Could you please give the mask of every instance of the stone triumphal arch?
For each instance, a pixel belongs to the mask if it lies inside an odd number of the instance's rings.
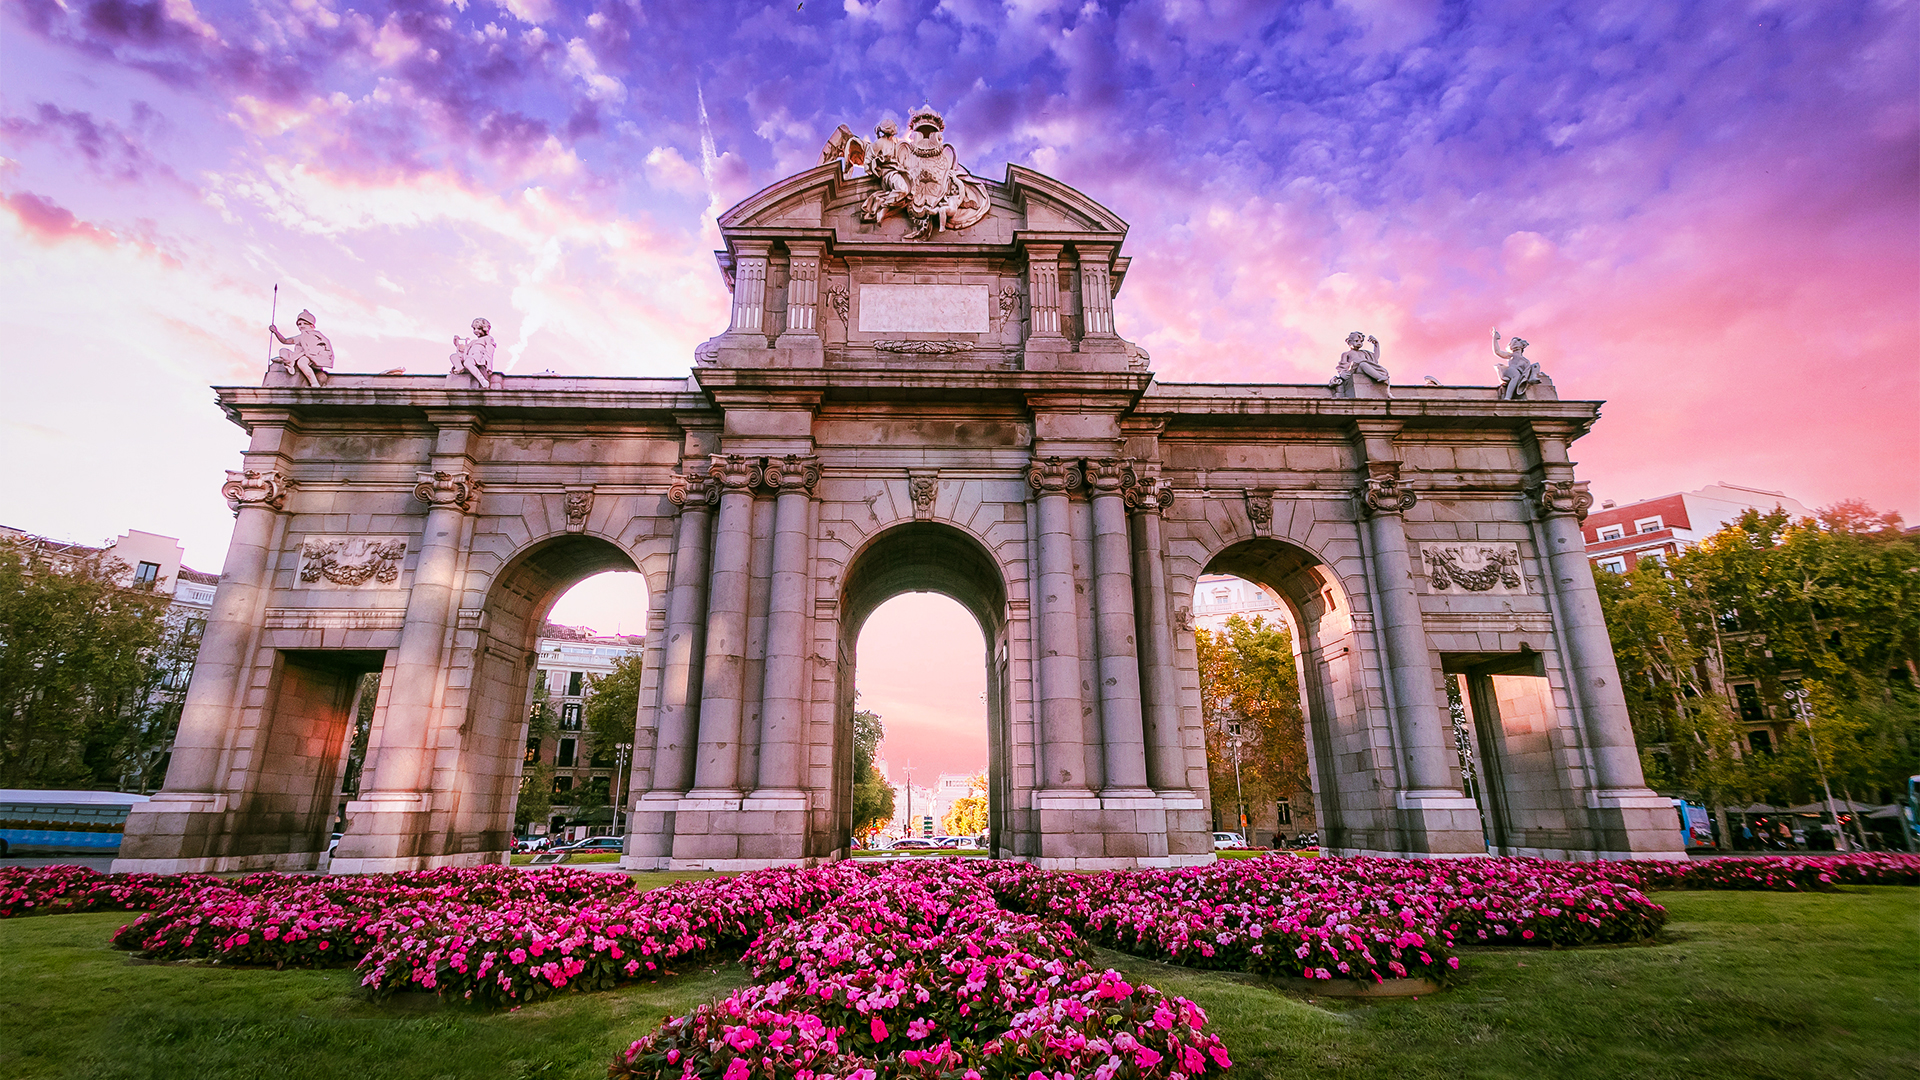
[[[221,407],[252,439],[224,488],[236,525],[162,793],[131,815],[118,867],[159,871],[315,867],[325,854],[358,677],[382,672],[364,778],[330,869],[345,872],[499,861],[510,839],[541,618],[570,584],[605,569],[638,570],[650,586],[644,685],[634,738],[628,866],[741,868],[836,858],[849,849],[854,643],[870,611],[903,590],[943,591],[974,613],[986,639],[994,854],[1064,867],[1180,865],[1214,858],[1190,598],[1201,573],[1233,572],[1280,596],[1297,633],[1318,815],[1327,845],[1342,852],[1455,855],[1497,850],[1562,857],[1673,857],[1680,849],[1672,809],[1645,787],[1577,524],[1589,501],[1567,451],[1597,418],[1597,402],[1560,400],[1517,342],[1499,387],[1389,386],[1378,346],[1356,334],[1327,385],[1164,384],[1114,325],[1112,302],[1128,274],[1125,221],[1083,193],[1019,165],[991,183],[960,167],[933,113],[921,110],[904,137],[837,134],[821,165],[759,192],[724,215],[719,266],[733,299],[730,327],[698,349],[690,378],[503,376],[479,322],[446,376],[329,374],[288,351],[258,387],[219,387]],[[1493,819],[1463,795],[1446,687],[1464,678]]]

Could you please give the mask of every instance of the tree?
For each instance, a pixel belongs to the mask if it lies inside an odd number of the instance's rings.
[[[1309,790],[1304,718],[1300,703],[1297,673],[1290,634],[1286,627],[1234,614],[1220,632],[1196,629],[1209,774],[1215,808],[1259,805]],[[1237,785],[1231,726],[1239,724],[1239,772]]]
[[[894,794],[891,786],[875,764],[878,749],[884,738],[884,730],[880,716],[870,711],[860,710],[853,715],[853,739],[854,749],[852,801],[853,805],[852,830],[855,835],[867,834],[891,821],[894,810]]]
[[[0,785],[15,787],[138,787],[154,773],[177,720],[177,698],[165,684],[173,679],[184,692],[180,653],[189,638],[183,625],[169,630],[167,597],[119,584],[127,576],[127,565],[100,551],[54,562],[34,537],[0,537]]]
[[[584,752],[590,757],[623,744],[632,745],[636,729],[644,665],[642,655],[631,655],[619,659],[608,673],[589,677],[583,708],[583,724],[587,746]]]
[[[943,833],[950,836],[975,836],[988,828],[988,775],[983,771],[970,778],[968,794],[955,800],[942,819],[941,828]]]
[[[1836,796],[1890,794],[1920,763],[1920,543],[1900,530],[1898,518],[1851,499],[1822,511],[1818,519],[1793,520],[1783,511],[1747,514],[1664,564],[1643,561],[1630,575],[1595,574],[1650,785],[1724,801],[1807,802],[1832,784]],[[1773,753],[1743,751],[1742,728],[1754,720],[1787,725]],[[1753,687],[1744,703],[1734,692],[1735,685]]]

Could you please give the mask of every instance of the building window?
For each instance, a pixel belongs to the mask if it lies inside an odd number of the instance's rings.
[[[139,587],[152,587],[158,580],[159,564],[144,561],[137,564],[134,577],[134,586]]]
[[[576,760],[577,739],[561,739],[559,743],[559,747],[556,762],[557,766],[563,768],[575,766]]]
[[[590,759],[590,766],[594,768],[613,768],[615,764],[614,757],[614,751],[612,747],[605,747],[595,746]]]
[[[554,785],[553,792],[556,797],[564,795],[571,792],[573,785],[573,778],[569,776],[559,776],[554,779]]]
[[[1748,733],[1749,746],[1753,752],[1761,754],[1772,754],[1773,750],[1771,736],[1771,732],[1765,729],[1755,729]]]
[[[1603,541],[1618,540],[1624,538],[1624,527],[1619,525],[1602,526],[1598,531],[1598,540]]]
[[[580,703],[571,702],[563,704],[561,726],[564,730],[577,731],[581,728],[582,707]]]
[[[1643,534],[1658,531],[1663,527],[1662,519],[1657,516],[1649,518],[1636,520],[1634,524],[1636,533]]]
[[[1662,565],[1666,564],[1668,556],[1664,550],[1658,551],[1650,551],[1639,553],[1637,557],[1639,561],[1649,561]]]
[[[528,764],[535,764],[540,761],[541,753],[541,740],[537,738],[529,738],[526,742],[524,762]]]
[[[583,688],[584,672],[574,671],[569,673],[566,696],[580,696]]]
[[[1767,716],[1760,697],[1758,687],[1753,684],[1741,684],[1735,686],[1735,695],[1742,721],[1751,724],[1766,723]]]
[[[1292,823],[1290,800],[1286,798],[1278,798],[1276,809],[1277,816],[1276,820],[1278,825],[1288,825]]]
[[[1614,557],[1600,560],[1597,565],[1603,569],[1619,574],[1624,574],[1627,570],[1625,557]]]

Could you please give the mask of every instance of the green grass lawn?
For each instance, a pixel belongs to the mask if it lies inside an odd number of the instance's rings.
[[[1272,990],[1251,977],[1180,969],[1104,952],[1101,961],[1206,1006],[1244,1078],[1498,1078],[1722,1077],[1749,1080],[1912,1076],[1920,1064],[1920,889],[1851,888],[1832,894],[1660,893],[1673,921],[1655,946],[1564,950],[1469,950],[1464,985],[1427,998],[1367,1004],[1305,999]],[[360,998],[352,972],[269,971],[135,962],[106,944],[125,914],[95,914],[0,920],[0,1078],[131,1078],[574,1078],[602,1077],[613,1054],[664,1016],[721,995],[745,979],[737,965],[696,965],[670,979],[605,993],[569,995],[498,1014],[411,997],[375,1006]],[[681,876],[636,875],[645,886]]]

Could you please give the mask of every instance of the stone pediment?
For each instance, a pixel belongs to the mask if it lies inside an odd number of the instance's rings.
[[[1112,305],[1129,265],[1121,250],[1129,226],[1118,214],[1068,184],[1019,165],[1008,165],[1000,182],[975,177],[940,136],[944,124],[930,109],[913,114],[915,138],[860,140],[842,127],[823,153],[823,164],[778,182],[733,206],[717,221],[726,247],[715,255],[733,299],[730,326],[696,350],[696,367],[796,368],[838,366],[1002,370],[1143,371],[1147,356],[1116,333]]]
[[[1116,245],[1124,239],[1129,226],[1118,214],[1076,189],[1052,177],[1018,165],[1008,164],[1004,180],[996,182],[975,178],[991,198],[991,213],[964,230],[942,231],[922,240],[910,240],[911,222],[904,216],[890,217],[876,225],[862,220],[861,206],[882,188],[879,180],[870,175],[850,175],[844,163],[835,161],[787,178],[738,203],[718,220],[723,236],[774,236],[791,233],[830,238],[835,245],[913,243],[935,250],[968,247],[1011,246],[1021,234],[1044,234],[1069,244],[1074,237]]]

